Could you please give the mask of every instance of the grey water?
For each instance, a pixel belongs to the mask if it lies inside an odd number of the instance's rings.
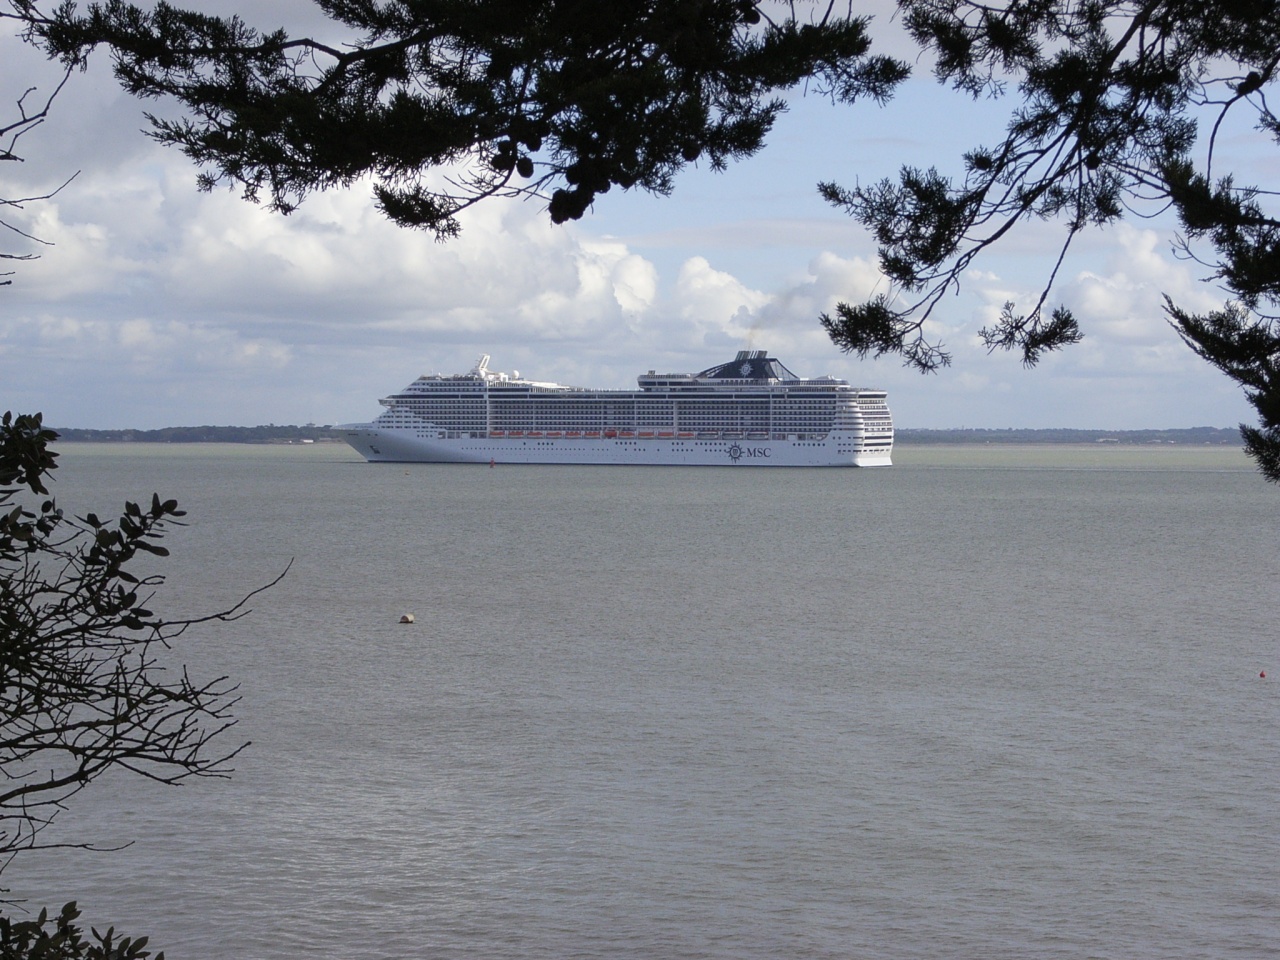
[[[369,465],[335,446],[254,448],[65,445],[56,493],[69,507],[107,511],[127,497],[176,496],[191,515],[173,535],[155,610],[173,615],[212,612],[293,565],[246,619],[192,633],[173,652],[198,676],[231,675],[242,687],[232,738],[251,741],[230,779],[166,788],[124,776],[93,785],[61,816],[56,837],[126,848],[113,852],[51,851],[18,858],[0,880],[33,907],[77,899],[90,922],[148,936],[171,960],[233,958],[1084,958],[1280,956],[1280,541],[1280,491],[1262,482],[1239,451],[1216,449],[903,448],[883,470]]]

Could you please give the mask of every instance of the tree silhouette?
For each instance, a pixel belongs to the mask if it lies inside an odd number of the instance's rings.
[[[968,0],[899,0],[905,25],[922,48],[936,57],[936,78],[974,96],[1012,96],[1014,104],[1003,140],[965,153],[963,178],[951,179],[934,170],[903,169],[897,180],[847,188],[829,182],[819,187],[824,196],[868,227],[880,245],[880,265],[895,289],[861,304],[843,304],[821,320],[836,344],[863,357],[897,353],[919,370],[930,371],[951,362],[944,346],[926,339],[923,323],[981,253],[1007,239],[1019,223],[1034,218],[1063,222],[1064,240],[1036,301],[1025,309],[1008,302],[997,322],[980,332],[988,348],[1018,350],[1027,365],[1081,338],[1080,324],[1068,306],[1046,307],[1054,279],[1074,239],[1088,227],[1115,223],[1127,216],[1174,210],[1182,226],[1179,252],[1201,264],[1229,297],[1221,310],[1198,316],[1165,300],[1169,321],[1195,352],[1240,383],[1260,417],[1261,427],[1241,426],[1247,447],[1268,479],[1280,482],[1280,326],[1280,221],[1274,211],[1276,191],[1238,184],[1218,158],[1218,134],[1243,111],[1259,131],[1280,139],[1280,124],[1267,99],[1280,59],[1280,6],[1261,0],[1131,0],[1127,2],[1031,0],[979,3]]]
[[[266,198],[271,208],[288,213],[309,193],[373,176],[378,205],[396,223],[430,229],[443,238],[458,234],[457,212],[491,196],[542,197],[554,223],[580,218],[597,197],[615,186],[668,194],[676,172],[702,157],[714,170],[758,150],[783,104],[779,94],[804,82],[838,100],[886,97],[908,69],[890,58],[869,56],[866,20],[819,6],[804,20],[793,4],[758,5],[752,0],[453,0],[419,3],[402,0],[320,0],[341,40],[291,38],[282,30],[259,32],[237,17],[218,18],[160,3],[146,9],[115,0],[78,9],[68,3],[46,14],[32,0],[9,0],[29,39],[70,67],[80,66],[96,45],[109,48],[121,84],[137,97],[173,97],[187,112],[179,121],[150,118],[156,140],[180,147],[203,168],[199,185],[239,184],[248,199]]]
[[[23,163],[23,157],[18,152],[19,140],[46,120],[54,101],[65,85],[72,71],[68,68],[60,81],[49,95],[39,100],[34,99],[39,91],[29,87],[15,102],[13,114],[10,119],[0,125],[0,163]],[[3,214],[8,211],[21,209],[30,203],[51,198],[67,184],[63,184],[55,190],[38,196],[0,196],[0,231],[10,236],[16,236],[30,243],[45,243],[11,222]],[[12,253],[0,249],[0,260],[25,261],[35,259],[36,255],[31,253]],[[10,285],[13,271],[0,271],[0,285]]]
[[[148,506],[127,502],[121,515],[109,523],[90,512],[79,518],[67,515],[49,495],[44,481],[56,467],[56,454],[47,448],[57,435],[43,426],[39,414],[0,417],[0,581],[0,858],[45,845],[40,834],[77,793],[110,770],[125,770],[169,785],[193,777],[222,776],[243,745],[220,748],[213,742],[235,724],[236,687],[225,677],[197,681],[171,660],[170,645],[195,625],[243,617],[249,599],[278,580],[253,592],[232,608],[196,618],[165,619],[147,608],[164,577],[136,571],[139,559],[168,555],[159,540],[184,515],[175,502],[153,495]]]

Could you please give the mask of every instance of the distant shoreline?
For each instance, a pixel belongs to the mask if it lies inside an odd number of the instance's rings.
[[[977,428],[951,429],[897,428],[895,442],[904,446],[974,444],[1109,444],[1129,445],[1162,444],[1240,446],[1241,440],[1238,428],[1195,427],[1179,429],[1118,431],[1050,428],[1006,429]],[[155,430],[102,430],[75,428],[54,428],[59,434],[59,442],[134,443],[236,443],[259,444],[343,443],[328,426],[291,426],[273,425],[251,427],[211,426],[162,428]]]
[[[993,429],[983,428],[942,430],[901,428],[895,430],[895,445],[990,444],[1104,444],[1131,445],[1162,444],[1242,446],[1239,428],[1196,427],[1192,428],[1158,430],[1154,429],[1114,431],[1103,430],[1050,428],[1032,429]]]
[[[306,426],[272,425],[251,427],[219,426],[171,427],[152,430],[125,429],[121,430],[106,430],[50,427],[60,435],[57,442],[134,443],[234,443],[257,444],[338,443],[345,442],[327,426],[305,425]]]

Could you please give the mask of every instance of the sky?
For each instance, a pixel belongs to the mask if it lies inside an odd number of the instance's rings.
[[[1062,269],[1050,303],[1068,303],[1081,321],[1085,340],[1027,370],[1014,355],[988,353],[976,335],[1009,299],[1030,303],[1048,277],[1063,233],[1057,224],[1026,224],[964,277],[961,292],[942,301],[928,329],[954,355],[951,367],[926,377],[890,357],[872,361],[841,354],[818,325],[819,314],[885,290],[872,237],[817,196],[816,182],[864,183],[893,176],[904,163],[955,173],[964,150],[999,139],[1009,102],[974,101],[937,86],[923,69],[888,106],[842,106],[796,93],[761,153],[719,174],[698,166],[681,174],[671,197],[611,191],[579,222],[555,227],[535,201],[488,202],[463,214],[461,238],[447,242],[391,225],[374,210],[369,183],[312,197],[288,218],[244,202],[235,191],[197,192],[195,167],[179,152],[156,145],[144,135],[146,105],[123,94],[101,56],[62,91],[49,121],[19,142],[25,162],[0,168],[0,197],[38,196],[76,175],[56,196],[5,214],[8,221],[48,243],[0,289],[0,408],[42,413],[53,427],[152,429],[180,425],[328,424],[371,420],[381,410],[376,401],[426,372],[461,373],[489,353],[491,369],[581,386],[631,388],[642,372],[694,372],[732,358],[739,349],[765,349],[801,376],[835,375],[858,385],[887,389],[896,424],[905,428],[1044,427],[1127,429],[1229,426],[1256,420],[1238,387],[1192,354],[1165,321],[1162,294],[1191,309],[1214,309],[1225,299],[1197,267],[1172,256],[1173,223],[1143,219],[1082,236]],[[11,107],[27,86],[49,90],[57,75],[9,33],[0,33],[0,109]],[[1221,143],[1244,180],[1270,160],[1255,134],[1227,131]],[[316,15],[302,0],[258,2],[251,22],[305,27]],[[0,249],[17,252],[20,238],[7,235]]]

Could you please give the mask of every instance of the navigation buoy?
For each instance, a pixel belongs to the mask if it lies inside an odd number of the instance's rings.
[[[399,623],[403,624],[411,624],[415,622],[415,618],[412,613],[408,613],[401,616]]]

